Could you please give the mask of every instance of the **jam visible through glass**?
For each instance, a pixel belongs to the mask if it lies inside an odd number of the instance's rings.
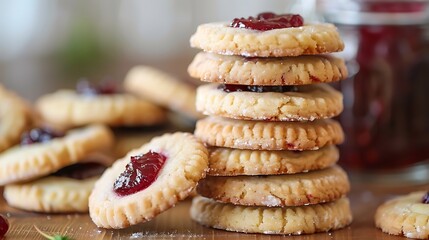
[[[168,158],[164,155],[156,152],[150,151],[146,153],[141,155],[131,157],[131,161],[127,164],[125,171],[115,180],[113,188],[114,192],[120,196],[126,196],[143,190],[150,186],[157,178],[159,173],[164,165],[167,159]]]
[[[255,30],[264,31],[275,29],[288,28],[295,27],[299,27],[303,26],[304,22],[302,16],[295,14],[282,14],[278,15],[274,13],[270,12],[265,12],[257,15],[257,17],[253,17],[251,16],[247,18],[235,18],[230,24],[231,27],[238,28],[243,28]]]
[[[35,128],[30,131],[25,133],[21,136],[21,145],[28,145],[36,143],[42,143],[47,142],[55,138],[62,137],[65,135],[62,133],[49,128]]]
[[[219,84],[218,89],[222,90],[229,93],[230,92],[254,92],[258,93],[269,92],[281,92],[279,93],[288,92],[297,92],[298,90],[296,86],[255,86],[245,85],[225,84]]]
[[[82,79],[77,83],[76,88],[76,92],[79,94],[87,96],[105,95],[110,94],[115,94],[119,92],[118,88],[115,83],[108,81],[104,81],[97,84],[91,83],[85,79]]]
[[[429,44],[424,38],[423,26],[415,25],[405,26],[355,26],[354,28],[342,26],[344,30],[351,30],[358,35],[359,42],[356,60],[359,65],[359,72],[351,79],[339,83],[341,89],[345,92],[345,106],[344,111],[339,117],[347,137],[346,142],[341,145],[342,162],[346,167],[354,169],[370,169],[374,170],[399,168],[419,162],[429,158],[429,96],[426,91],[429,87]],[[349,89],[354,89],[351,95]]]
[[[88,162],[90,163],[80,163],[71,165],[63,168],[51,175],[54,175],[52,176],[66,177],[80,180],[87,179],[92,177],[101,175],[104,171],[106,167],[98,163],[92,162]]]

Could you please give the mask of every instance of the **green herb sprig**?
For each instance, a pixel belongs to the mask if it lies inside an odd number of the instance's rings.
[[[37,232],[47,239],[50,240],[72,240],[72,239],[66,236],[57,235],[51,236],[40,230],[37,226],[33,225],[34,227],[37,231]]]

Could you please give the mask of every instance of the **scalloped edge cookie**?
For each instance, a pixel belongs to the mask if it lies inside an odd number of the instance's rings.
[[[277,207],[251,207],[220,203],[214,201],[203,197],[197,197],[192,200],[192,205],[190,210],[191,218],[201,224],[210,227],[231,231],[249,233],[253,233],[293,235],[309,234],[317,232],[325,232],[342,228],[348,225],[352,222],[352,215],[348,198],[342,198],[333,202],[306,206],[281,208]]]
[[[113,134],[110,129],[102,125],[92,125],[82,128],[69,131],[64,137],[52,139],[51,141],[43,143],[35,143],[30,145],[20,146],[16,146],[7,150],[0,155],[0,186],[13,183],[32,180],[52,173],[66,166],[82,161],[87,156],[95,152],[106,150],[113,145]]]
[[[32,123],[30,111],[24,102],[17,95],[10,91],[6,89],[0,84],[0,152],[1,152],[18,143],[20,139],[21,135]]]
[[[290,206],[299,206],[329,202],[333,201],[342,197],[350,191],[350,184],[346,173],[338,166],[334,166],[326,169],[302,173],[283,175],[257,176],[214,177],[208,177],[200,181],[197,188],[197,192],[204,197],[210,198],[223,203],[231,203],[236,205],[253,206],[279,207]]]
[[[213,115],[236,119],[251,120],[284,121],[312,121],[316,119],[322,119],[335,117],[341,113],[343,109],[343,95],[332,87],[326,84],[317,84],[301,86],[297,86],[297,91],[278,93],[280,92],[264,92],[260,93],[256,92],[239,91],[235,92],[226,92],[218,88],[219,84],[207,84],[198,87],[196,103],[197,110],[207,115]]]
[[[319,83],[327,83],[346,79],[348,75],[348,71],[343,59],[330,55],[307,56],[272,58],[247,58],[240,56],[228,56],[204,52],[200,52],[194,58],[188,68],[188,73],[193,77],[206,82],[212,82],[228,84],[257,85],[301,85]]]
[[[96,181],[101,175],[82,179],[77,179],[61,176],[50,175],[30,182],[5,185],[3,194],[5,199],[10,206],[28,211],[32,211],[48,213],[88,212],[88,199],[91,192]],[[96,152],[88,155],[78,163],[97,163],[107,168],[113,163],[115,159],[100,152]]]
[[[160,213],[174,206],[178,201],[186,198],[193,190],[199,180],[205,177],[208,166],[208,152],[204,145],[196,138],[192,134],[186,133],[175,133],[173,134],[164,134],[163,136],[154,138],[152,141],[138,149],[133,150],[123,158],[117,161],[112,167],[105,171],[101,178],[96,183],[93,191],[89,199],[89,210],[91,219],[98,227],[119,229],[150,220]],[[129,162],[130,157],[148,152],[150,150],[167,155],[167,160],[155,181],[147,188],[131,195],[120,197],[113,190],[113,184],[117,177],[124,171],[125,167]]]
[[[192,119],[197,119],[202,118],[202,115],[195,110],[195,88],[158,69],[147,66],[136,66],[129,71],[124,82],[124,87],[127,91],[135,94],[145,99],[147,99],[171,110],[184,114]]]
[[[375,214],[375,225],[383,231],[383,232],[394,235],[401,235],[409,238],[424,239],[429,238],[429,204],[422,203],[422,199],[426,192],[422,191],[414,192],[407,195],[400,196],[385,202],[378,207]]]
[[[198,26],[197,30],[191,37],[190,41],[191,47],[200,48],[207,52],[211,52],[224,55],[239,55],[249,57],[278,57],[308,55],[336,52],[343,50],[344,44],[334,24],[324,23],[307,24],[301,27],[285,28],[266,31],[260,31],[241,28],[237,28],[229,27],[229,23],[221,22],[219,23],[209,23]]]
[[[339,160],[339,152],[337,146],[331,145],[318,150],[302,151],[275,151],[253,150],[246,150],[238,149],[213,147],[209,148],[209,169],[208,176],[229,176],[252,175],[266,175],[289,174],[299,173],[314,170],[323,169],[333,165]]]
[[[236,120],[213,116],[209,116],[196,122],[195,135],[207,144],[212,146],[256,150],[316,150],[325,146],[342,143],[344,139],[344,134],[340,124],[336,121],[331,119],[326,119],[316,120],[312,122],[274,122],[258,121]]]
[[[164,110],[150,102],[140,99],[130,94],[116,94],[88,96],[78,94],[73,90],[58,90],[56,92],[43,96],[37,100],[36,106],[40,113],[43,119],[50,123],[58,125],[67,128],[89,124],[105,124],[111,126],[149,126],[161,124],[166,120],[166,115]]]
[[[4,197],[8,204],[13,207],[29,211],[34,211],[38,212],[51,213],[84,212],[88,212],[88,199],[94,185],[98,177],[94,177],[82,180],[73,179],[64,177],[49,176],[30,182],[26,183],[6,185],[4,189]]]

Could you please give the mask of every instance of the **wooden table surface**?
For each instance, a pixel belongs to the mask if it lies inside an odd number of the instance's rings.
[[[0,196],[0,214],[7,216],[11,227],[5,238],[6,240],[13,239],[45,239],[36,232],[33,224],[49,234],[59,234],[66,235],[76,240],[81,239],[192,239],[277,239],[284,238],[284,236],[236,233],[206,228],[192,221],[189,215],[190,200],[183,201],[173,208],[163,213],[150,222],[138,225],[122,230],[110,230],[100,229],[95,226],[87,214],[70,214],[66,215],[46,214],[41,214],[19,211],[8,206]],[[352,181],[352,190],[349,195],[354,216],[354,221],[349,227],[335,231],[310,235],[296,236],[292,238],[297,240],[328,239],[405,239],[402,237],[392,236],[383,233],[374,227],[373,218],[376,207],[382,202],[397,195],[417,190],[429,189],[429,185],[416,185],[406,184],[399,186],[395,184],[387,185],[379,185],[355,182]]]

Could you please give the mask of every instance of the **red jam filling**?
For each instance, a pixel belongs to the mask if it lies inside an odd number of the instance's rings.
[[[423,196],[422,201],[422,203],[427,204],[429,204],[429,192],[428,192]]]
[[[90,83],[89,81],[85,80],[81,80],[77,83],[76,88],[76,92],[79,94],[88,96],[105,95],[118,93],[119,91],[115,83],[107,81],[102,82],[97,84]]]
[[[28,145],[36,143],[42,143],[47,142],[55,138],[62,137],[65,135],[62,133],[49,128],[35,128],[25,133],[21,136],[21,145]]]
[[[113,188],[114,192],[120,196],[125,196],[130,195],[143,190],[150,186],[157,178],[159,173],[164,165],[167,159],[167,157],[159,153],[150,151],[145,154],[131,157],[131,161],[126,166],[125,171],[115,180]]]
[[[230,24],[231,27],[238,28],[243,28],[255,30],[264,31],[275,29],[288,28],[295,27],[299,27],[303,26],[304,22],[302,16],[295,14],[282,14],[278,15],[274,13],[270,12],[265,12],[257,15],[257,17],[253,17],[251,16],[247,18],[235,18]]]
[[[298,90],[296,86],[252,86],[246,85],[226,84],[222,84],[218,86],[218,90],[219,89],[229,93],[230,92],[254,92],[258,93],[269,92],[297,92]]]
[[[101,175],[104,171],[106,167],[98,163],[93,162],[90,162],[86,163],[80,163],[71,165],[63,168],[51,175],[62,177],[66,177],[80,180],[87,179],[92,177]]]
[[[6,234],[9,228],[9,224],[7,220],[4,216],[0,215],[0,239],[4,239],[3,238]]]

